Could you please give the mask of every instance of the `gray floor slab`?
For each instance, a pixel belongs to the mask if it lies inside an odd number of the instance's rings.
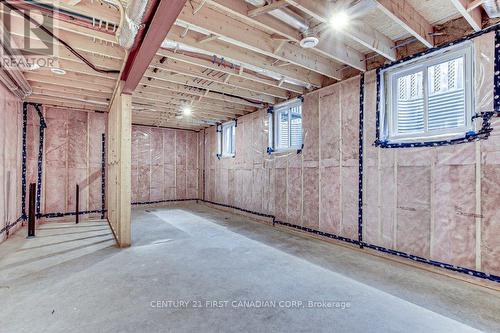
[[[115,248],[111,233],[105,223],[53,223],[42,225],[35,239],[25,240],[23,230],[0,246],[0,332],[270,332],[449,332],[500,331],[500,294],[494,291],[339,246],[303,237],[257,223],[245,217],[216,210],[192,203],[160,208],[137,209],[133,211],[133,246],[122,250]]]

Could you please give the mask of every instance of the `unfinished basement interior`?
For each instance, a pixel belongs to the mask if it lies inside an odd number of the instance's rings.
[[[500,0],[0,0],[0,332],[500,332]]]

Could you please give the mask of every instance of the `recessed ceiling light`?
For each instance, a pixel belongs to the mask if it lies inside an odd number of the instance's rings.
[[[62,75],[66,74],[66,71],[64,69],[55,67],[52,67],[51,70],[51,72],[57,75]]]
[[[344,11],[340,11],[336,13],[331,16],[330,21],[330,26],[335,29],[337,30],[341,30],[345,28],[349,23],[350,19],[346,12]]]
[[[301,41],[300,39],[300,46],[303,48],[313,48],[319,43],[319,39],[317,37],[313,36],[306,36],[308,37],[304,37]]]

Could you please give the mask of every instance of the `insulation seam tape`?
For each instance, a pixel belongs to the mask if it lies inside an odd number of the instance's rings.
[[[44,148],[44,131],[46,127],[45,119],[44,119],[40,104],[33,104],[39,116],[39,146],[37,166],[38,169],[37,174],[36,202],[36,217],[39,218],[41,217],[40,207],[41,203],[41,198],[42,176],[43,150]]]
[[[105,133],[102,133],[102,146],[101,167],[101,211],[102,211],[101,215],[101,219],[104,219],[105,215],[105,176],[106,178],[105,165],[106,161],[105,154],[105,150],[106,138]]]
[[[500,283],[500,276],[490,274],[450,264],[428,259],[398,251],[375,245],[362,241],[348,238],[302,226],[276,220],[274,215],[259,213],[233,206],[214,202],[206,200],[199,199],[197,200],[215,205],[233,209],[256,215],[274,219],[273,220],[273,225],[277,224],[314,234],[360,246],[361,248],[365,247],[382,252],[404,258],[442,268],[480,278],[489,280]]]
[[[362,243],[363,239],[363,158],[364,136],[364,81],[365,83],[364,73],[361,73],[360,78],[360,98],[359,127],[359,153],[358,160],[359,158],[358,167],[359,176],[358,187],[358,239],[360,248],[364,248]]]
[[[102,214],[106,212],[106,210],[91,210],[87,211],[83,211],[77,213],[75,212],[68,212],[64,213],[60,212],[48,213],[41,214],[40,213],[39,218],[52,218],[68,216],[84,215],[100,213]]]

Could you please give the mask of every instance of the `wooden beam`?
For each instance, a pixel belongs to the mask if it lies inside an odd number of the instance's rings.
[[[177,121],[197,126],[207,126],[213,125],[217,122],[219,118],[209,118],[198,115],[193,114],[189,116],[178,116],[173,112],[168,110],[162,109],[158,109],[144,110],[139,106],[133,105],[133,114],[137,117],[144,119],[156,120]],[[227,117],[219,119],[227,120],[231,119]]]
[[[200,97],[212,99],[236,104],[244,106],[256,107],[256,108],[264,106],[260,103],[253,103],[242,99],[229,96],[222,94],[211,92],[207,89],[202,89],[195,87],[188,87],[183,84],[174,83],[155,79],[144,78],[140,82],[141,86],[145,86],[168,90],[170,91],[188,94]]]
[[[103,69],[119,70],[122,64],[122,60],[118,60],[120,59],[98,56],[90,52],[82,51],[78,52],[97,67]],[[55,46],[55,54],[54,56],[58,59],[62,59],[79,63],[83,65],[83,61],[78,58],[72,53],[63,46]],[[22,37],[18,36],[14,36],[11,38],[17,42],[22,41]],[[33,55],[39,54],[46,55],[42,53],[31,52],[32,56]]]
[[[249,10],[247,14],[250,17],[255,17],[264,14],[268,13],[271,11],[289,6],[287,2],[283,0],[278,0],[270,4],[255,9]]]
[[[156,104],[151,104],[147,105],[141,104],[136,104],[133,102],[134,109],[143,114],[158,115],[162,113],[168,113],[172,115],[181,115],[181,110],[175,107]],[[233,117],[226,115],[216,115],[204,112],[197,110],[192,110],[192,116],[201,119],[215,122],[230,119],[235,117]]]
[[[120,14],[119,10],[112,6],[106,4],[102,2],[98,2],[88,1],[82,2],[75,6],[67,3],[64,1],[57,1],[56,4],[57,8],[73,12],[78,14],[95,18],[98,20],[115,24],[118,24],[120,20]],[[37,2],[53,6],[55,1],[51,0],[37,0]]]
[[[429,48],[434,47],[434,39],[432,35],[433,31],[432,25],[417,11],[411,6],[408,0],[373,0],[377,2],[377,7],[391,19]]]
[[[39,103],[44,105],[48,105],[62,107],[72,108],[91,111],[106,111],[108,107],[102,107],[102,106],[79,102],[72,100],[64,98],[59,98],[43,96],[31,96],[26,99],[26,101],[35,103]]]
[[[34,81],[28,81],[33,90],[38,89],[57,92],[63,94],[67,96],[74,95],[81,95],[89,97],[92,97],[100,99],[105,99],[109,102],[111,95],[110,93],[106,93],[96,92],[96,91],[77,88],[61,85],[47,83],[43,83]]]
[[[184,38],[179,37],[183,29],[174,25],[168,35],[168,39],[177,42],[182,43],[188,46],[209,52],[219,57],[229,58],[238,61],[244,65],[249,65],[264,69],[295,80],[299,82],[317,87],[322,87],[322,76],[311,71],[296,67],[297,68],[282,68],[274,66],[272,61],[267,57],[246,49],[233,47],[218,40],[210,43],[200,44],[197,43],[197,38],[189,34]]]
[[[131,246],[131,135],[132,111],[132,99],[130,95],[126,95],[122,93],[125,82],[121,82],[112,102],[108,115],[107,148],[107,173],[106,177],[107,201],[107,215],[109,223],[117,240],[118,246],[123,247]]]
[[[187,86],[196,87],[202,89],[207,89],[229,95],[238,96],[243,98],[265,103],[275,104],[276,100],[273,96],[266,95],[232,87],[212,81],[198,79],[185,75],[176,75],[174,76],[166,72],[155,72],[149,68],[144,75],[147,78],[153,78],[159,80],[175,83]]]
[[[46,83],[65,87],[69,87],[94,91],[102,93],[107,93],[111,94],[113,92],[113,88],[105,85],[83,81],[79,79],[70,78],[42,73],[25,73],[25,76],[28,81],[33,81],[41,83]]]
[[[114,88],[114,82],[111,80],[84,74],[70,72],[66,72],[66,74],[62,75],[56,75],[51,72],[47,71],[41,71],[34,73],[26,73],[26,77],[34,77],[33,75],[50,77],[54,82],[52,83],[57,84],[59,80],[63,81],[70,80],[73,82],[78,82],[85,83],[91,85],[95,85],[98,87],[106,87],[110,89]]]
[[[202,126],[204,125],[197,125],[170,120],[156,119],[143,119],[139,116],[133,113],[133,125],[141,125],[153,127],[165,127],[181,129],[198,131],[205,128],[210,127],[210,125]]]
[[[288,99],[289,95],[286,90],[276,87],[271,87],[258,83],[252,82],[236,77],[225,80],[225,73],[217,70],[212,71],[188,64],[169,59],[169,60],[163,63],[163,64],[158,61],[153,60],[151,66],[162,70],[173,71],[185,75],[206,80],[208,80],[232,87],[246,90],[260,94],[263,94],[282,99]]]
[[[482,28],[482,13],[480,7],[475,5],[469,0],[450,0],[455,7],[466,20],[475,31],[480,31]],[[475,8],[468,10],[473,6]]]
[[[208,42],[216,40],[220,37],[216,35],[208,35],[204,37],[202,37],[202,38],[198,40],[198,43],[202,44]]]
[[[281,46],[280,41],[292,41],[298,44],[302,38],[302,34],[288,25],[270,16],[261,16],[253,18],[246,16],[244,2],[237,0],[210,0],[210,5],[215,8],[223,10],[231,15],[243,20],[252,26],[257,27],[262,30],[271,32],[270,39],[277,41],[276,48]],[[300,48],[301,52],[314,53],[318,53],[326,57],[345,64],[362,71],[366,70],[364,55],[360,52],[346,45],[339,39],[332,35],[328,42],[322,43],[320,38],[320,43],[313,49],[306,51]],[[303,1],[308,6],[314,6],[318,1]],[[332,38],[335,45],[331,46]],[[301,9],[306,9],[310,7],[305,7]],[[336,73],[340,76],[342,74]]]
[[[256,108],[220,100],[197,94],[191,94],[173,91],[162,88],[158,88],[153,86],[147,86],[140,84],[134,93],[135,94],[144,94],[142,93],[158,96],[158,99],[162,99],[173,104],[182,104],[186,100],[191,100],[196,99],[197,101],[195,104],[207,107],[212,107],[221,110],[220,112],[229,112],[239,114],[244,114],[255,111]]]
[[[177,20],[178,24],[215,34],[220,36],[222,40],[235,46],[247,49],[269,57],[290,62],[296,65],[323,75],[334,78],[339,78],[339,72],[341,65],[325,57],[303,49],[299,46],[290,44],[284,45],[279,52],[274,53],[277,42],[271,39],[270,35],[249,25],[242,24],[241,22],[227,15],[225,15],[205,6],[199,12],[197,16],[193,16],[188,6],[185,6],[181,12]]]
[[[338,32],[359,43],[369,49],[379,54],[392,61],[396,60],[396,54],[393,41],[383,34],[375,29],[363,24],[354,24],[357,22],[353,22],[351,25],[339,31]],[[315,1],[299,0],[285,0],[290,4],[304,12],[320,22],[325,24],[326,29],[329,29],[329,16],[334,8],[330,5],[332,4],[322,0]],[[354,5],[353,7],[345,9],[349,16],[354,20],[356,16],[359,5]],[[327,43],[331,46],[331,41]],[[331,33],[326,35],[332,35]]]
[[[100,40],[88,35],[84,35],[70,31],[58,29],[59,20],[55,23],[56,27],[53,32],[59,38],[67,43],[76,50],[87,52],[121,60],[125,57],[125,51],[119,46],[109,42]],[[25,36],[25,26],[26,21],[22,18],[12,14],[9,30],[13,36],[17,36],[21,38],[20,41],[24,41],[24,38],[29,38],[31,44],[33,44],[42,41],[47,44],[61,46],[60,42],[43,32],[38,33],[37,35],[31,34],[29,36]],[[32,46],[36,48],[36,44]]]
[[[467,11],[471,11],[480,6],[484,3],[484,0],[475,0],[470,2],[467,8]]]
[[[168,32],[174,23],[179,13],[187,0],[159,0],[158,4],[147,24],[147,30],[143,38],[140,39],[136,47],[131,50],[124,67],[121,78],[124,82],[123,93],[130,94],[137,86],[147,69],[151,61],[165,39]]]
[[[207,0],[212,7],[230,14],[246,22],[250,22],[255,27],[261,30],[271,32],[271,39],[276,40],[296,40],[300,39],[300,32],[295,29],[291,26],[269,15],[262,15],[257,17],[251,18],[247,15],[248,11],[255,7],[243,1],[237,0]],[[289,36],[295,36],[292,38]]]
[[[190,56],[179,52],[175,53],[169,50],[165,49],[160,49],[157,54],[162,57],[165,57],[189,64],[198,66],[212,70],[220,71],[225,73],[231,76],[237,76],[243,79],[263,84],[274,87],[276,87],[276,80],[270,78],[258,76],[258,75],[245,72],[240,72],[238,68],[232,68],[224,66],[219,66],[208,59],[204,59],[197,57]],[[304,94],[305,90],[304,88],[293,84],[286,83],[281,87],[286,90],[294,92],[300,94]]]
[[[159,98],[160,96],[152,94],[141,92],[134,92],[133,97],[133,101],[140,101],[143,103],[151,105],[160,105],[164,107],[171,108],[179,111],[183,105],[189,104],[193,109],[202,113],[215,115],[220,116],[230,116],[241,115],[245,113],[237,110],[233,111],[226,109],[219,109],[208,107],[205,105],[199,104],[195,102],[193,104],[185,102],[178,100],[173,101]]]
[[[114,32],[108,31],[103,31],[87,27],[73,23],[68,22],[60,20],[57,20],[57,30],[61,30],[79,34],[84,36],[89,37],[95,38],[109,43],[113,43],[117,44],[117,41],[115,37]],[[11,15],[11,19],[23,19],[16,13],[9,13],[7,14]],[[0,7],[0,13],[6,14],[5,10]],[[41,22],[41,19],[36,21]]]
[[[115,83],[118,78],[118,74],[97,72],[85,64],[77,61],[69,61],[65,59],[58,59],[57,63],[57,67],[64,69],[67,72],[71,72],[89,75],[107,80],[113,80]],[[50,70],[47,67],[46,70]]]
[[[33,88],[33,96],[35,97],[40,96],[50,98],[54,97],[64,99],[81,103],[89,104],[98,106],[107,107],[109,104],[109,98],[99,97],[94,97],[82,94],[75,94],[77,93],[68,94],[48,89]]]

